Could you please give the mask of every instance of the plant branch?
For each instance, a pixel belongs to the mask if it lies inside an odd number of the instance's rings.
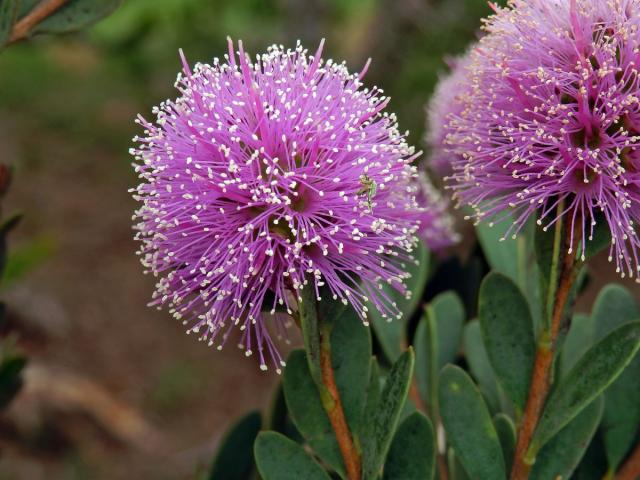
[[[347,423],[339,393],[335,380],[331,357],[331,336],[332,324],[331,319],[323,319],[319,314],[317,303],[311,281],[308,281],[306,287],[299,291],[299,312],[305,347],[310,373],[317,387],[323,407],[331,423],[342,457],[349,480],[361,480],[361,455],[355,445]]]
[[[52,14],[66,4],[69,0],[42,0],[24,17],[14,24],[10,35],[9,36],[8,43],[12,43],[27,38],[34,27]]]
[[[640,445],[638,445],[619,471],[615,478],[618,480],[635,480],[640,478]]]
[[[340,397],[335,380],[331,357],[331,344],[330,346],[331,323],[320,320],[320,361],[322,381],[322,386],[325,391],[320,393],[323,406],[328,416],[336,437],[345,465],[349,480],[361,480],[361,460],[359,451],[356,448],[350,431],[347,423]]]
[[[510,480],[523,480],[527,479],[537,452],[532,449],[530,444],[541,414],[551,386],[551,373],[557,341],[565,310],[577,272],[576,263],[576,248],[571,244],[572,222],[567,222],[565,226],[565,247],[557,250],[555,246],[561,244],[562,228],[556,228],[554,243],[554,252],[559,260],[553,259],[549,289],[553,291],[553,305],[550,322],[543,331],[539,340],[535,357],[529,393],[519,429],[513,465]],[[560,272],[556,271],[559,266]]]

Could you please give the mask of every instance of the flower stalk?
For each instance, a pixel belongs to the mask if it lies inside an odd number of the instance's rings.
[[[565,312],[578,271],[577,253],[572,242],[572,222],[566,222],[564,230],[564,248],[557,248],[562,242],[563,229],[560,224],[555,230],[554,247],[554,257],[551,269],[549,287],[550,295],[553,299],[549,308],[550,320],[545,326],[539,338],[533,368],[529,393],[519,428],[512,470],[510,476],[510,480],[527,480],[539,448],[530,442],[540,419],[552,383],[551,374],[556,351],[558,337],[561,329]]]
[[[318,389],[322,405],[332,426],[342,457],[349,480],[361,480],[361,454],[355,444],[348,425],[335,379],[332,363],[331,346],[332,319],[325,319],[319,315],[315,293],[310,283],[299,292],[299,313],[307,359],[311,375]]]

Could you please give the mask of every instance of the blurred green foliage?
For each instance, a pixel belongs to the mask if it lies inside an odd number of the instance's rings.
[[[327,54],[338,60],[345,59],[352,70],[359,70],[369,56],[374,59],[366,81],[381,87],[392,97],[391,110],[398,114],[401,128],[411,130],[411,140],[419,149],[424,128],[424,106],[440,74],[446,70],[445,57],[461,53],[477,34],[478,18],[491,12],[485,0],[438,0],[424,1],[402,0],[249,0],[240,2],[228,0],[128,0],[112,15],[87,31],[62,37],[38,37],[28,43],[15,45],[0,55],[0,109],[11,111],[15,129],[45,132],[64,138],[81,150],[91,146],[121,159],[128,165],[127,148],[131,136],[137,132],[132,120],[137,111],[149,116],[150,106],[174,94],[172,84],[179,69],[178,48],[183,48],[190,62],[207,61],[226,52],[226,36],[243,39],[249,52],[261,52],[271,43],[294,45],[298,38],[310,49],[314,49],[322,37],[327,38]],[[37,143],[26,147],[28,160],[49,161],[50,152],[42,151]]]

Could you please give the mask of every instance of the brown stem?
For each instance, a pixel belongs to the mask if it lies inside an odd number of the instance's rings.
[[[510,480],[527,480],[532,465],[532,459],[527,458],[531,440],[540,417],[551,386],[551,373],[557,340],[565,310],[576,275],[576,250],[571,244],[571,222],[567,222],[567,227],[565,235],[565,245],[562,251],[562,264],[552,312],[550,326],[543,333],[538,343],[529,392],[527,401],[520,425]],[[553,284],[548,287],[553,288]]]
[[[328,416],[336,437],[343,459],[349,480],[361,480],[361,459],[360,454],[355,445],[345,417],[344,411],[335,381],[331,358],[330,335],[331,329],[330,325],[323,323],[320,319],[320,365],[322,382],[325,392],[321,392],[321,397],[324,408]]]
[[[638,445],[619,471],[615,478],[618,480],[635,480],[640,478],[640,445]]]
[[[66,4],[68,0],[43,0],[24,17],[14,24],[9,38],[8,43],[12,43],[26,38],[34,27],[57,10]]]

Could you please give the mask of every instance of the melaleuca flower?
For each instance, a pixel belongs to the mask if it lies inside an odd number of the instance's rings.
[[[432,250],[439,251],[454,244],[459,241],[459,237],[454,228],[454,221],[452,216],[448,213],[449,201],[444,197],[440,193],[432,184],[425,171],[420,170],[414,183],[415,189],[415,195],[420,211],[417,218],[420,220],[420,226],[418,232],[418,237]]]
[[[586,243],[592,239],[597,222],[606,222],[611,232],[610,260],[615,259],[620,274],[637,275],[640,242],[634,225],[640,218],[640,86],[638,76],[638,63],[640,59],[640,2],[633,0],[514,0],[504,9],[498,8],[485,26],[487,34],[471,54],[467,76],[468,90],[462,95],[460,112],[448,125],[450,147],[460,156],[454,163],[457,199],[475,208],[478,219],[500,216],[510,210],[514,210],[516,221],[509,233],[516,234],[530,216],[536,213],[545,229],[564,217],[570,224],[572,249],[581,241],[580,255],[584,258]]]
[[[430,154],[426,162],[429,169],[435,174],[441,177],[449,176],[452,172],[453,154],[449,149],[446,142],[448,131],[446,126],[452,117],[461,113],[462,103],[459,98],[466,86],[465,78],[468,61],[468,55],[452,59],[449,63],[450,72],[441,78],[425,108],[426,114],[426,131],[425,142],[430,149]]]
[[[419,210],[412,192],[416,169],[410,165],[416,155],[397,128],[395,116],[383,112],[388,100],[380,90],[363,88],[362,75],[349,73],[344,64],[321,60],[322,44],[313,57],[299,45],[292,51],[275,45],[252,61],[240,44],[237,58],[231,40],[225,61],[214,60],[213,65],[196,64],[192,72],[183,57],[184,70],[175,83],[180,95],[175,101],[166,101],[154,110],[156,122],[139,119],[146,132],[132,151],[137,160],[136,169],[142,181],[134,195],[142,204],[136,214],[143,266],[159,278],[152,304],[169,307],[171,312],[210,345],[223,346],[235,326],[243,332],[240,346],[249,355],[257,349],[262,370],[270,358],[277,370],[283,363],[269,332],[280,332],[284,321],[277,311],[293,312],[300,288],[311,288],[318,294],[324,284],[334,299],[351,304],[364,321],[370,304],[388,317],[400,315],[381,288],[385,282],[402,291],[408,253],[415,247]]]

